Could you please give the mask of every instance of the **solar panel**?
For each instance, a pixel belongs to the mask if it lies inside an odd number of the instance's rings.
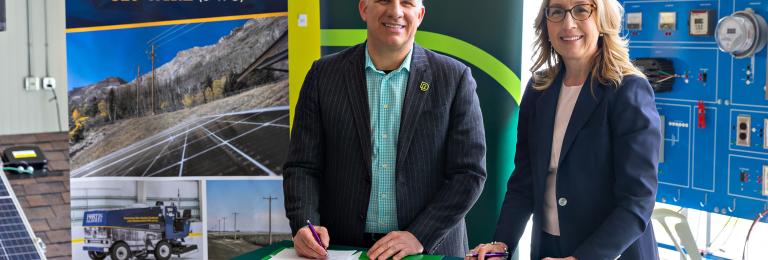
[[[0,185],[0,197],[5,197],[9,196],[9,194],[7,190],[3,184],[1,187]],[[0,163],[1,166],[3,164],[1,163]]]
[[[11,187],[3,171],[0,171],[2,185],[0,185],[0,260],[17,260],[46,259],[40,246],[36,241],[37,240]]]
[[[117,176],[140,177],[226,176],[276,176],[282,174],[282,165],[286,157],[289,139],[289,122],[288,107],[283,106],[204,117],[188,121],[94,161],[71,172],[73,177]]]

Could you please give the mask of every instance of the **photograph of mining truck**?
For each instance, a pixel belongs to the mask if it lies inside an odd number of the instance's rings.
[[[201,260],[206,258],[206,244],[203,220],[204,200],[200,192],[204,187],[204,181],[190,180],[148,178],[140,179],[105,179],[84,178],[71,180],[71,200],[73,204],[71,214],[72,238],[72,259],[96,259],[111,260],[146,259]]]
[[[158,260],[166,260],[175,255],[179,257],[186,253],[197,250],[197,245],[185,244],[185,238],[191,234],[190,228],[191,210],[187,209],[180,213],[175,204],[163,205],[163,202],[158,202],[156,207],[120,209],[116,210],[101,210],[85,211],[83,219],[83,225],[85,237],[83,250],[87,251],[90,258],[96,260],[101,260],[109,256],[113,260],[127,260],[132,258],[145,259],[151,256]]]

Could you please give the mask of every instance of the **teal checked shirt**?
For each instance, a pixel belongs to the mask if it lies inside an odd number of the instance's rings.
[[[365,229],[369,233],[386,233],[398,230],[396,200],[395,172],[397,139],[399,135],[402,106],[408,81],[412,52],[412,48],[398,69],[387,73],[376,69],[367,50],[366,45],[365,60],[365,72],[370,115],[372,152],[372,184]]]

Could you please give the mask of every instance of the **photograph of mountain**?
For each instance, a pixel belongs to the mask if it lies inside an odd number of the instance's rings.
[[[288,83],[287,18],[284,14],[259,18],[192,23],[72,33],[67,34],[70,131],[72,177],[120,176],[133,177],[233,176],[279,176],[288,144]]]

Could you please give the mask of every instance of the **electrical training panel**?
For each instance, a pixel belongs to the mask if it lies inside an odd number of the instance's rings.
[[[768,208],[768,92],[766,86],[768,52],[765,47],[768,34],[765,18],[768,14],[768,0],[743,1],[739,0],[682,0],[674,1],[637,0],[633,1],[620,1],[625,9],[622,34],[629,39],[630,55],[634,63],[645,73],[655,92],[657,108],[661,119],[663,139],[658,174],[659,181],[657,201],[684,207],[749,219],[753,219],[762,211]]]

